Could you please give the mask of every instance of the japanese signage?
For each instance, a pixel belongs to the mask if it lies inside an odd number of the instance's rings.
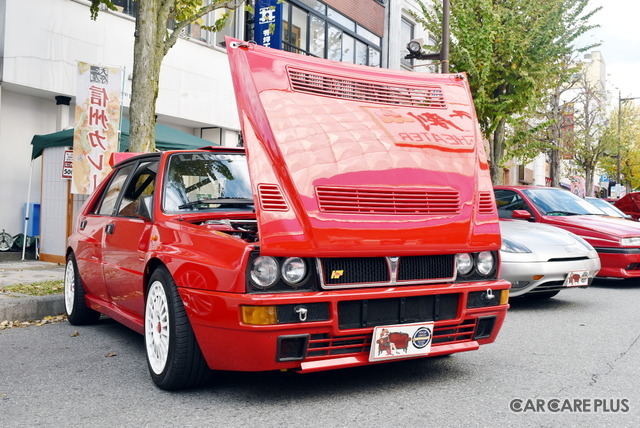
[[[117,151],[119,138],[122,69],[113,67],[99,66],[78,62],[78,71],[76,100],[72,182],[71,191],[76,194],[90,194],[110,170],[109,161],[112,154]]]
[[[282,49],[282,4],[277,0],[256,0],[255,11],[256,11],[255,22],[255,40],[257,44],[267,47],[278,49]]]

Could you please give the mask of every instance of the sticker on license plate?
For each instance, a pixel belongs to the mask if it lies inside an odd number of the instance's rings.
[[[434,323],[429,323],[404,324],[375,327],[373,333],[369,361],[376,361],[426,355],[430,352],[432,342]]]
[[[565,281],[564,284],[565,287],[572,287],[587,286],[589,281],[589,271],[572,271],[574,272],[569,272]]]

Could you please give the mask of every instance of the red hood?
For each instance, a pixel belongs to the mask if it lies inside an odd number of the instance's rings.
[[[637,218],[640,211],[640,192],[633,192],[628,194],[627,194],[614,203],[615,206],[625,213],[630,215],[634,215],[635,218]]]
[[[582,215],[578,216],[544,216],[545,223],[557,225],[573,232],[581,236],[600,237],[604,239],[607,236],[614,238],[631,237],[640,237],[640,222],[633,221],[620,218],[595,215]]]
[[[254,194],[259,225],[261,250],[264,254],[285,255],[295,251],[298,255],[335,256],[356,252],[360,255],[409,255],[499,248],[499,231],[485,154],[478,152],[480,133],[465,76],[400,72],[321,60],[245,43],[228,38],[227,46]],[[476,214],[481,200],[485,211]]]

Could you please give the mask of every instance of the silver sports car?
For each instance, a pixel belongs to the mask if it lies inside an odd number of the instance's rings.
[[[502,264],[501,277],[511,282],[510,296],[515,297],[526,295],[532,298],[549,298],[556,295],[561,289],[576,287],[587,287],[601,268],[598,254],[590,244],[573,233],[552,226],[520,220],[500,220],[502,240],[501,255]]]

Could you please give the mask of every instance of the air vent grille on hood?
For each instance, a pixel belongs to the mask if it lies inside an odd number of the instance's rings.
[[[376,103],[432,108],[446,108],[443,90],[437,86],[425,86],[419,87],[395,86],[387,84],[356,80],[343,77],[300,70],[289,68],[288,72],[292,90],[317,95]]]
[[[495,208],[490,192],[480,192],[479,197],[479,214],[494,214],[495,211],[494,206]]]
[[[259,184],[258,187],[260,201],[260,205],[263,210],[272,211],[284,211],[288,210],[288,206],[278,186],[269,184]]]
[[[324,212],[343,213],[357,213],[397,215],[456,215],[460,213],[460,196],[457,190],[451,189],[381,189],[342,187],[318,186],[316,192],[320,210]]]

